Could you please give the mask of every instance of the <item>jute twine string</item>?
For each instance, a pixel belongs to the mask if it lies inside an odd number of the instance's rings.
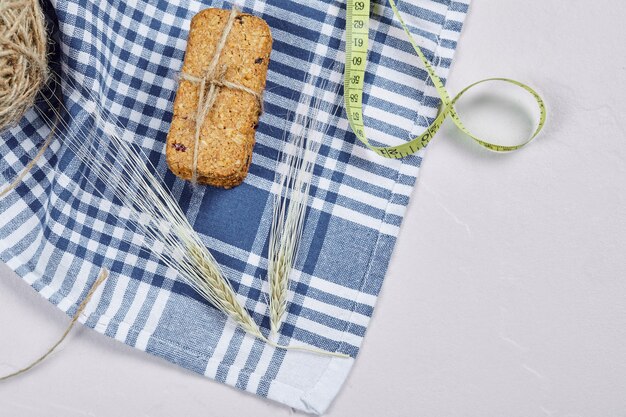
[[[42,362],[55,351],[58,346],[64,341],[73,328],[97,289],[108,277],[108,270],[103,269],[98,277],[91,287],[88,293],[79,306],[69,325],[58,341],[44,354],[29,365],[8,375],[0,377],[0,382],[25,373],[27,372]]]
[[[38,0],[1,0],[0,5],[0,131],[18,122],[27,110],[33,106],[37,95],[47,81],[49,76],[47,56],[47,40],[44,16],[40,6]],[[19,185],[24,178],[33,168],[49,146],[53,138],[56,127],[56,122],[36,155],[19,175],[6,187],[0,193],[0,198],[4,196]]]
[[[19,175],[7,186],[0,192],[0,199],[6,195],[11,191],[17,187],[23,180],[26,175],[30,172],[47,149],[51,143],[58,123],[58,119],[56,119],[54,124],[40,149],[33,159],[29,162]]]
[[[49,79],[47,52],[47,37],[44,14],[37,0],[0,0],[0,132],[17,123],[34,104],[37,96]],[[104,268],[80,304],[69,325],[58,341],[40,357],[25,367],[8,375],[0,377],[1,382],[27,372],[48,358],[67,337],[73,328],[97,289],[108,276],[108,271]],[[0,199],[17,187],[37,163],[51,143],[58,123],[58,116],[39,151],[14,180],[0,192]]]
[[[198,176],[197,171],[200,137],[201,129],[207,116],[213,107],[221,89],[223,87],[245,92],[255,97],[257,100],[261,109],[263,100],[262,95],[255,91],[243,85],[231,82],[225,79],[227,69],[226,65],[218,66],[220,57],[239,11],[237,7],[233,6],[228,19],[221,36],[214,55],[207,69],[202,77],[198,77],[182,72],[179,78],[199,85],[199,97],[195,123],[194,149],[192,171],[192,183],[197,183]]]
[[[47,45],[47,37],[43,13],[37,0],[1,0],[0,5],[0,130],[16,123],[34,103],[36,97],[48,78]]]

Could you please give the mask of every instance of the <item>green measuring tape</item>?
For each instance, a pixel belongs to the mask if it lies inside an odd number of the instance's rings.
[[[510,152],[521,148],[533,140],[543,128],[546,120],[546,111],[544,101],[535,90],[520,82],[505,78],[490,78],[476,82],[465,88],[452,99],[440,79],[411,34],[400,13],[394,0],[388,0],[395,15],[398,19],[415,51],[422,62],[442,101],[438,115],[424,133],[406,143],[397,146],[387,147],[381,147],[373,146],[368,140],[365,134],[363,116],[363,105],[362,101],[368,44],[370,5],[370,0],[347,0],[346,37],[346,61],[344,77],[344,98],[347,115],[350,125],[356,136],[369,148],[381,156],[389,158],[402,158],[412,154],[425,147],[441,127],[446,117],[450,116],[452,120],[459,129],[483,147],[496,152]],[[457,101],[469,90],[477,85],[493,81],[500,81],[516,85],[531,94],[537,102],[540,112],[539,122],[536,129],[529,139],[520,144],[510,146],[494,144],[481,139],[470,132],[461,121],[454,107]]]

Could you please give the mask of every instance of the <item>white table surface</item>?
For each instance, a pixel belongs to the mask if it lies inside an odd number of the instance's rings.
[[[626,108],[626,3],[614,0],[578,1],[535,0],[519,1],[475,0],[467,20],[448,88],[453,92],[480,78],[505,75],[533,84],[544,94],[549,106],[549,123],[540,139],[523,151],[508,155],[494,155],[475,147],[448,126],[431,145],[406,216],[376,311],[355,368],[327,416],[540,417],[626,417],[626,124],[623,113]],[[0,385],[0,416],[289,416],[292,410],[214,382],[85,329],[79,329],[50,360],[21,378]],[[59,336],[69,321],[1,264],[0,269],[0,375],[35,358]],[[475,97],[468,100],[481,107],[466,118],[480,132],[511,137],[511,126],[529,131],[524,119],[511,115],[509,105]],[[495,108],[499,118],[483,112]]]

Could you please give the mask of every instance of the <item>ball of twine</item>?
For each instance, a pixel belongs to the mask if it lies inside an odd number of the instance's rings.
[[[48,75],[47,50],[47,39],[44,15],[37,0],[0,0],[0,131],[16,123],[33,104],[38,93],[46,82]]]

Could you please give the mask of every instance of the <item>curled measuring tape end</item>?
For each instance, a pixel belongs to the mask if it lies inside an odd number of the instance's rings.
[[[450,116],[455,125],[464,133],[475,141],[475,142],[489,150],[496,152],[511,152],[520,149],[528,144],[536,138],[543,128],[546,122],[547,114],[545,104],[542,98],[534,89],[527,85],[515,80],[506,78],[490,78],[478,81],[466,87],[455,96],[451,103],[450,112]],[[535,130],[530,137],[521,143],[516,145],[501,145],[488,142],[476,136],[469,131],[462,122],[454,107],[457,101],[469,90],[476,86],[488,82],[503,82],[512,84],[521,88],[533,96],[538,106],[539,112],[539,119]]]
[[[510,152],[520,149],[535,139],[546,123],[546,110],[544,101],[538,93],[526,84],[507,78],[489,78],[474,83],[466,87],[452,99],[432,66],[411,34],[400,13],[394,0],[388,0],[393,11],[405,32],[410,42],[425,68],[442,102],[438,113],[434,121],[427,127],[425,132],[408,142],[397,146],[387,147],[380,147],[372,145],[366,137],[363,116],[363,94],[364,80],[367,57],[369,28],[370,0],[347,0],[346,33],[346,61],[344,77],[344,102],[349,123],[357,138],[366,146],[381,156],[388,158],[402,158],[412,154],[427,146],[441,127],[448,115],[458,128],[480,145],[494,152]],[[517,145],[499,145],[481,139],[470,132],[464,125],[454,107],[457,101],[470,89],[480,84],[493,81],[499,81],[513,84],[525,90],[533,96],[539,108],[540,115],[537,127],[529,139]]]

